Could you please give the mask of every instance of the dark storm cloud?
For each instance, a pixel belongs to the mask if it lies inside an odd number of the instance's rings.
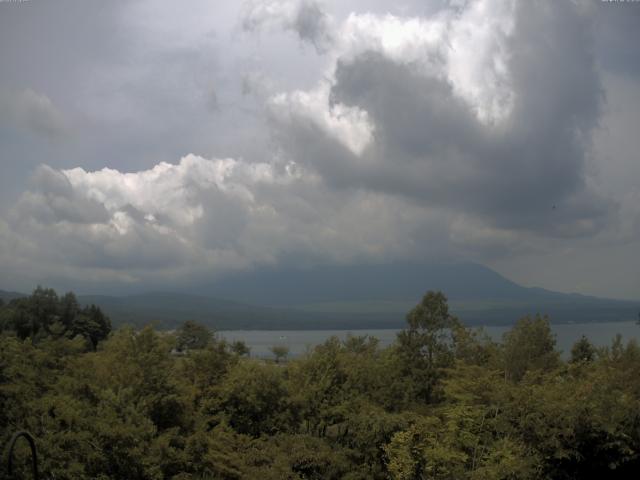
[[[317,168],[330,183],[342,188],[354,186],[406,196],[429,205],[456,209],[467,214],[477,214],[496,227],[532,231],[545,235],[566,236],[592,235],[604,226],[615,205],[595,191],[586,183],[586,158],[593,129],[597,125],[604,96],[594,60],[589,18],[570,2],[562,2],[552,8],[521,2],[516,10],[514,32],[506,39],[507,67],[511,74],[507,88],[513,91],[513,104],[506,118],[487,124],[475,115],[471,105],[455,91],[451,79],[437,75],[427,75],[411,62],[398,61],[383,52],[367,51],[337,63],[330,98],[330,103],[356,107],[368,113],[375,130],[374,141],[361,155],[354,154],[325,134],[312,122],[297,118],[280,126],[278,133],[291,150],[293,157],[302,159]]]

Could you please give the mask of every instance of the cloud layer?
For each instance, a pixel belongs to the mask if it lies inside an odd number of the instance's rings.
[[[317,175],[306,171],[294,163],[249,163],[232,159],[208,159],[189,154],[176,164],[161,163],[149,170],[125,174],[111,168],[88,173],[82,169],[56,170],[42,165],[33,175],[29,190],[24,193],[12,211],[4,242],[10,243],[9,231],[31,241],[16,248],[18,254],[41,264],[43,270],[53,274],[60,261],[66,263],[69,276],[89,272],[99,281],[155,282],[164,280],[187,279],[195,275],[213,276],[258,265],[281,263],[347,262],[357,260],[387,259],[390,255],[399,258],[415,250],[415,218],[427,221],[427,214],[396,199],[364,192],[339,193],[328,188]]]
[[[478,1],[461,10],[447,11],[429,20],[370,15],[350,15],[334,36],[341,39],[330,54],[329,80],[322,81],[313,91],[298,91],[273,97],[271,104],[276,131],[290,155],[317,169],[327,181],[339,187],[358,187],[406,196],[426,205],[446,207],[477,216],[496,228],[527,230],[550,236],[577,236],[594,234],[602,228],[615,205],[591,186],[585,173],[592,131],[598,122],[603,95],[589,44],[589,18],[573,3],[545,9],[514,2]],[[541,30],[545,31],[546,42],[538,42]]]
[[[55,140],[65,136],[68,132],[67,123],[63,115],[46,95],[38,93],[29,88],[16,91],[0,91],[0,110],[3,114],[0,118],[0,128],[10,130],[25,130],[34,135],[41,135],[51,140]]]
[[[607,137],[601,125],[636,117],[628,112],[612,118],[611,105],[625,105],[637,86],[630,49],[605,59],[602,52],[621,41],[612,34],[626,17],[589,2],[532,2],[504,0],[409,2],[404,10],[371,0],[356,1],[352,7],[309,0],[252,0],[236,7],[197,1],[187,14],[168,2],[142,2],[102,7],[111,27],[97,23],[95,31],[118,33],[103,43],[93,37],[95,59],[67,39],[60,44],[87,58],[84,70],[65,57],[65,69],[84,79],[68,88],[62,79],[38,84],[31,73],[29,87],[16,87],[13,70],[0,71],[0,154],[9,178],[13,169],[32,178],[0,220],[0,264],[7,275],[22,274],[28,282],[54,280],[168,285],[261,265],[368,262],[452,257],[504,265],[516,258],[539,259],[571,247],[587,253],[611,246],[628,249],[637,237],[640,213],[634,205],[640,193],[625,174],[635,168],[628,124]],[[604,156],[615,156],[616,174],[602,175]],[[624,36],[637,35],[633,29],[624,27]]]

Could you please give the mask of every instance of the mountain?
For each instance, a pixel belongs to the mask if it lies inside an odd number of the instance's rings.
[[[404,326],[405,315],[428,290],[442,290],[448,298],[451,310],[468,325],[507,325],[528,314],[548,314],[554,323],[631,321],[638,318],[640,302],[605,299],[577,294],[566,294],[538,288],[523,287],[486,267],[474,263],[422,264],[399,263],[390,265],[346,266],[324,266],[311,268],[263,269],[233,275],[186,293],[155,292],[125,296],[82,295],[78,297],[81,304],[98,304],[111,318],[114,325],[129,324],[138,326],[153,323],[163,328],[174,328],[189,319],[220,329],[325,329],[396,328]],[[0,291],[0,298],[12,299],[23,294]]]
[[[210,286],[209,293],[218,297],[257,304],[267,305],[290,306],[321,302],[365,301],[380,300],[390,301],[409,300],[415,303],[428,289],[441,290],[452,300],[465,299],[514,299],[518,300],[551,295],[563,295],[541,289],[531,289],[520,286],[486,267],[471,263],[428,264],[399,263],[390,265],[338,266],[321,266],[312,268],[264,269],[226,277]]]
[[[373,325],[389,324],[402,325],[405,313],[429,290],[441,290],[447,295],[452,311],[468,324],[508,324],[527,314],[548,314],[555,323],[636,320],[640,302],[605,299],[577,294],[566,294],[538,288],[523,287],[484,266],[472,263],[446,263],[434,264],[398,263],[391,265],[344,266],[325,266],[312,268],[266,269],[238,274],[219,281],[209,286],[209,293],[218,297],[259,305],[296,310],[301,313],[324,314],[327,319],[342,320],[348,324],[354,319],[361,321],[366,318]]]
[[[12,300],[17,298],[21,298],[27,295],[18,292],[14,292],[10,291],[0,290],[0,298],[3,302],[7,303]]]
[[[94,304],[100,306],[110,317],[115,325],[128,324],[138,326],[154,324],[162,328],[175,328],[185,321],[191,320],[208,325],[216,329],[276,329],[291,326],[295,321],[295,312],[261,306],[253,306],[231,301],[197,295],[165,292],[153,292],[128,296],[80,295],[77,300],[84,305]]]

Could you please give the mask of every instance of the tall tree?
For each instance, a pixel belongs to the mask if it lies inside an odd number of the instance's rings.
[[[289,347],[282,345],[275,345],[270,348],[270,350],[273,354],[275,358],[276,363],[280,363],[280,361],[286,359],[289,353]]]
[[[100,308],[94,305],[91,305],[84,308],[80,311],[76,313],[71,324],[70,332],[70,336],[80,335],[86,338],[91,344],[94,351],[97,348],[98,342],[107,338],[111,330],[111,323],[109,318],[104,314]]]
[[[206,348],[212,339],[212,332],[205,326],[193,321],[185,321],[179,330],[176,341],[176,348],[181,351],[183,351]]]
[[[582,337],[572,346],[571,353],[571,363],[590,362],[594,360],[596,353],[596,349],[590,341],[583,334]]]
[[[405,369],[404,373],[413,379],[413,387],[417,399],[428,402],[435,400],[437,396],[436,387],[443,373],[443,369],[451,365],[454,358],[454,331],[460,324],[457,318],[449,313],[447,299],[442,292],[429,291],[425,294],[420,303],[407,314],[408,328],[401,331],[398,335],[399,352],[403,359]]]
[[[240,340],[235,340],[230,346],[231,351],[237,355],[240,356],[249,356],[250,354],[250,349],[244,341]]]
[[[513,328],[504,335],[504,360],[505,377],[514,381],[520,381],[528,371],[534,370],[549,371],[559,365],[559,354],[555,349],[556,342],[555,337],[551,330],[548,317],[537,315],[534,319],[528,316],[519,320]]]

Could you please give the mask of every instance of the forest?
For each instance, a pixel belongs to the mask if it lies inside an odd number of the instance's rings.
[[[449,312],[446,296],[430,290],[406,316],[406,324],[391,347],[381,348],[374,337],[353,335],[342,341],[334,337],[298,358],[287,358],[287,351],[274,349],[274,359],[252,358],[249,348],[240,342],[229,344],[198,323],[188,322],[173,332],[123,326],[113,330],[108,317],[96,306],[80,306],[72,292],[59,297],[54,290],[37,288],[30,297],[11,300],[0,307],[0,442],[4,453],[11,435],[27,429],[36,440],[41,479],[343,479],[347,480],[635,478],[640,468],[640,346],[617,336],[609,347],[595,348],[585,337],[577,339],[571,351],[560,355],[546,316],[523,317],[496,343],[479,329],[470,329]],[[14,453],[16,473],[8,477],[4,455],[0,471],[1,478],[31,478],[27,442],[19,442]]]

